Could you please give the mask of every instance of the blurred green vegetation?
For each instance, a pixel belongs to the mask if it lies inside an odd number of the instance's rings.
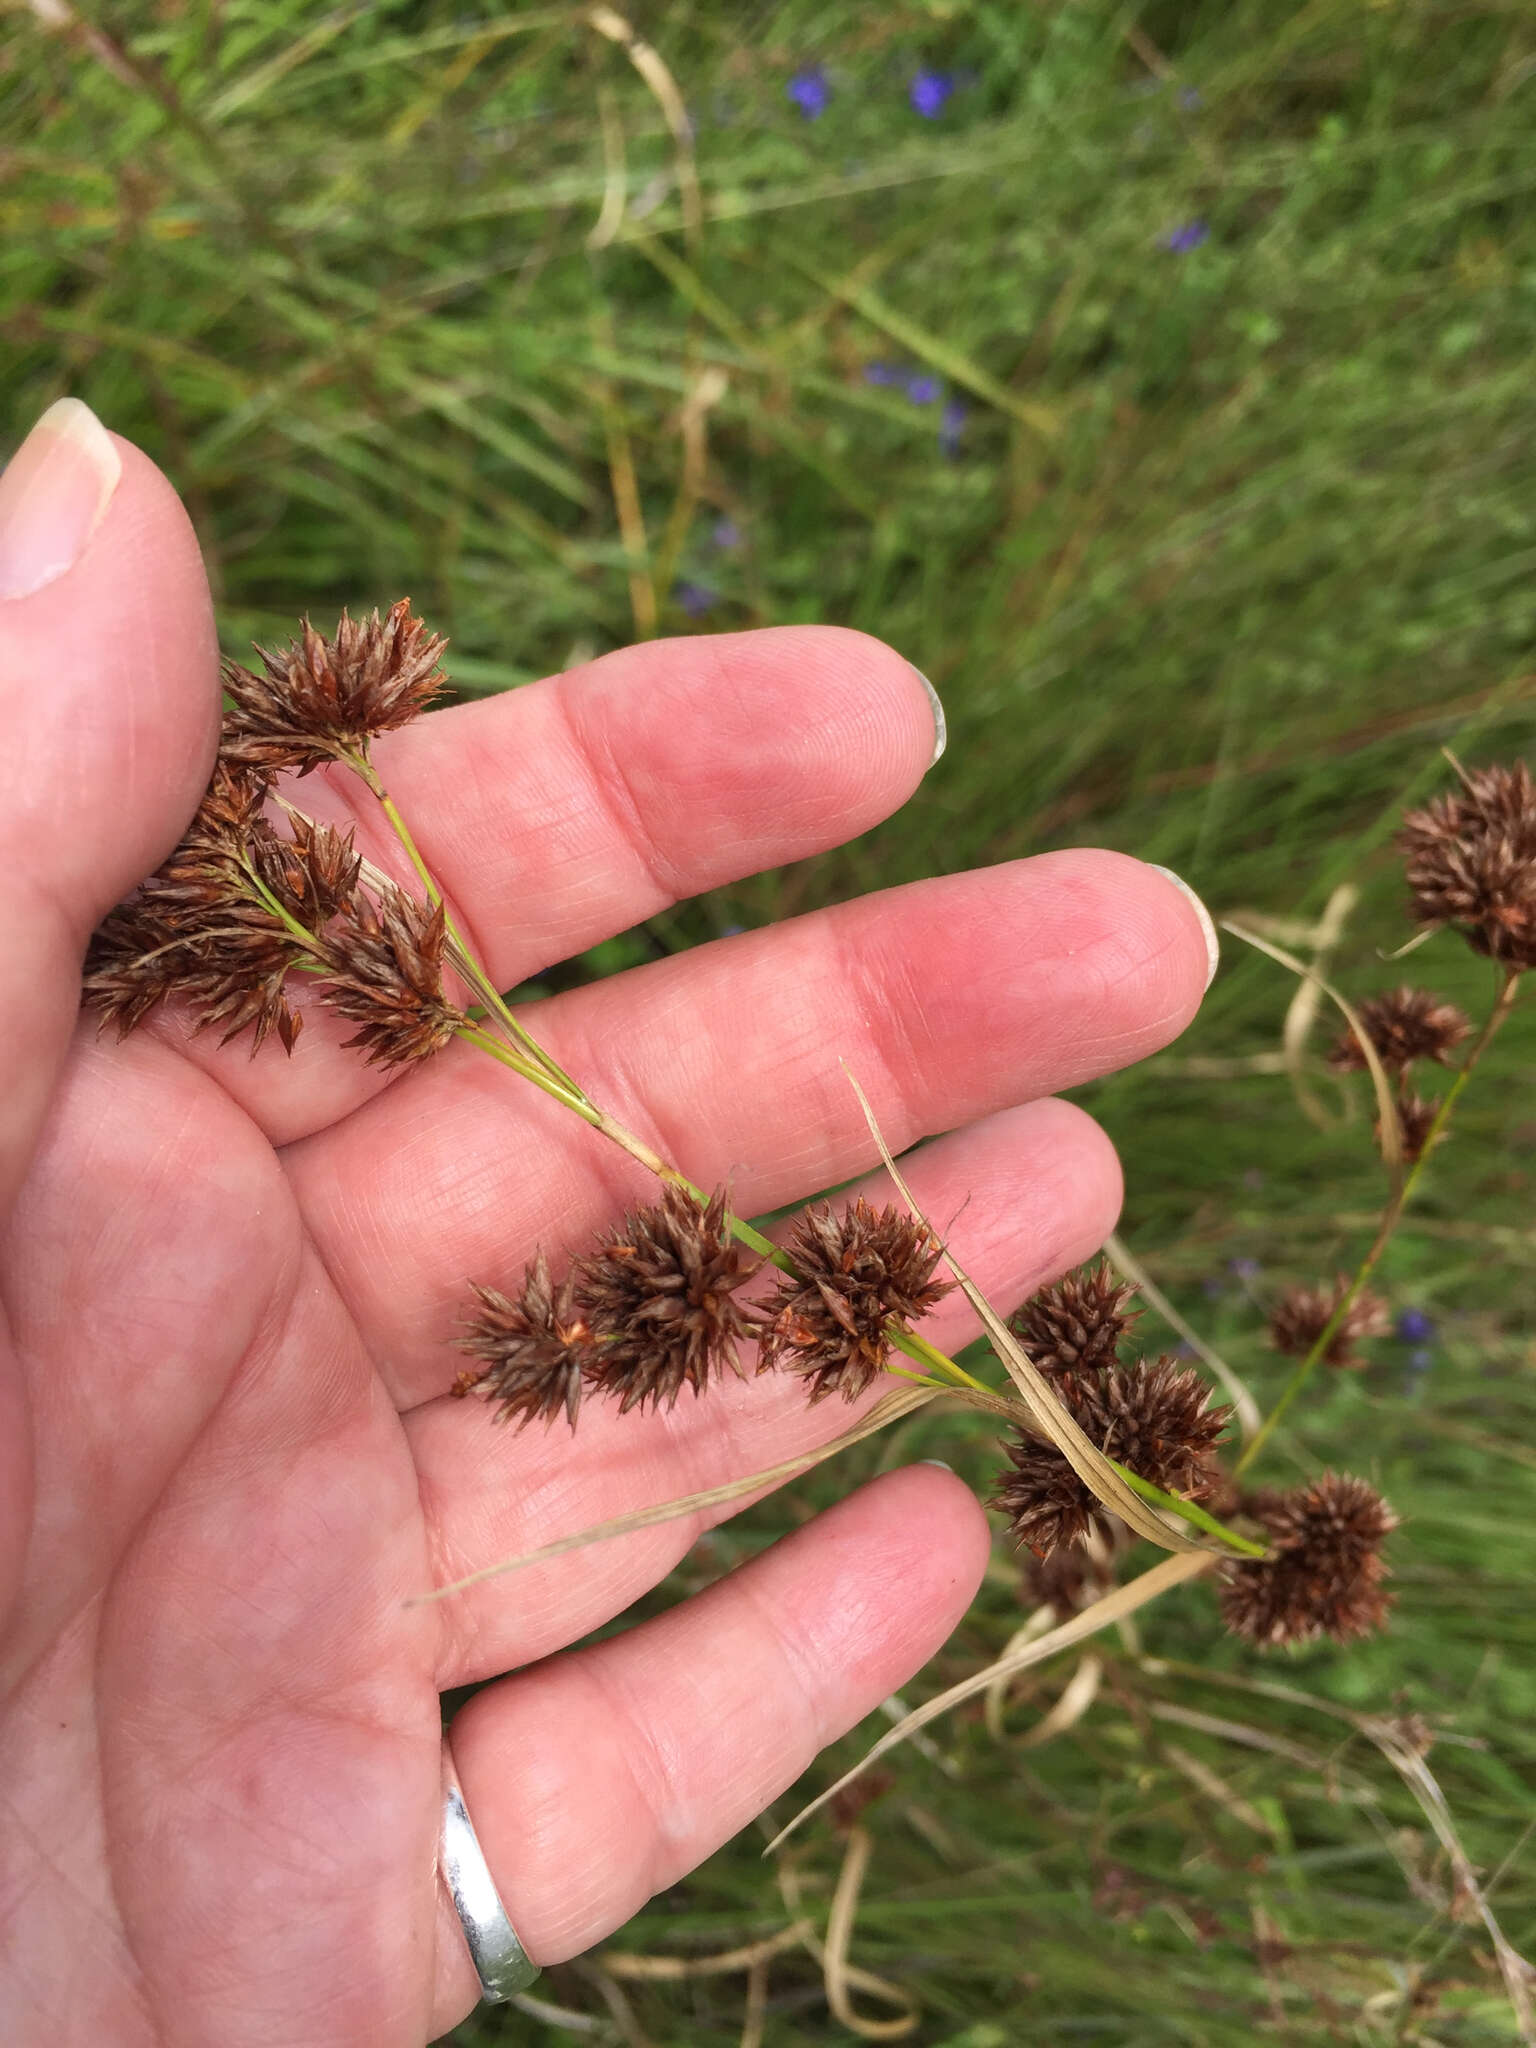
[[[949,707],[950,753],[898,820],[837,853],[688,904],[563,971],[580,977],[886,882],[1081,840],[1112,844],[1179,868],[1221,912],[1312,920],[1343,881],[1362,890],[1331,969],[1357,995],[1414,973],[1481,1012],[1492,997],[1487,965],[1440,937],[1406,971],[1380,958],[1406,935],[1389,839],[1401,805],[1445,777],[1441,744],[1475,760],[1527,749],[1536,638],[1536,16],[1525,0],[1192,0],[641,6],[623,23],[568,7],[228,0],[12,5],[0,45],[0,439],[68,389],[151,450],[184,492],[205,544],[228,646],[406,592],[451,638],[459,687],[493,692],[642,635],[829,619],[881,634],[933,676]],[[1004,1741],[966,1714],[896,1757],[896,1783],[865,1816],[875,1841],[852,1956],[915,1995],[931,2048],[1011,2048],[1015,2042],[1483,2044],[1519,2039],[1486,1935],[1415,1800],[1368,1741],[1317,1709],[1249,1689],[1274,1682],[1351,1709],[1426,1715],[1443,1733],[1428,1761],[1512,1941],[1536,1948],[1536,1682],[1529,1564],[1536,1426],[1531,1343],[1532,1025],[1517,1013],[1384,1268],[1388,1293],[1436,1326],[1304,1404],[1273,1467],[1365,1469],[1402,1511],[1394,1630],[1361,1649],[1263,1661],[1216,1634],[1208,1594],[1190,1588],[1107,1642],[1100,1699],[1048,1747],[1018,1745],[1070,1675],[1070,1658],[1009,1708]],[[1083,1093],[1127,1161],[1126,1239],[1186,1313],[1266,1395],[1280,1378],[1261,1341],[1265,1300],[1357,1257],[1384,1192],[1363,1100],[1313,1072],[1328,1127],[1307,1121],[1274,1061],[1290,978],[1229,940],[1226,967],[1187,1039],[1151,1065]],[[547,1973],[535,1995],[568,2016],[482,2015],[461,2041],[608,2039],[724,2048],[744,2038],[744,1976],[621,1982],[587,1962]],[[613,1951],[698,1957],[773,1934],[787,1911],[752,1830],[616,1937]],[[879,1464],[940,1453],[985,1488],[996,1454],[974,1419],[925,1417],[720,1530],[642,1611],[698,1586]],[[913,1699],[992,1658],[1021,1621],[1015,1564],[1000,1550],[981,1599]],[[763,2043],[846,2041],[805,1953],[773,1961]],[[822,1919],[843,1847],[821,1823],[792,1852],[808,1911]],[[868,1727],[817,1768],[812,1786],[868,1746]]]

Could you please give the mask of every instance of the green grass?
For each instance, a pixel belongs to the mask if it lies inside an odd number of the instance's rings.
[[[822,618],[879,632],[935,678],[950,711],[950,754],[899,820],[839,852],[685,906],[567,970],[582,976],[883,883],[1070,842],[1110,843],[1179,868],[1222,912],[1312,917],[1345,878],[1364,891],[1334,971],[1357,994],[1400,977],[1378,954],[1406,935],[1389,839],[1401,805],[1442,778],[1441,743],[1475,759],[1527,749],[1535,666],[1536,24],[1517,0],[1227,0],[1227,4],[670,5],[637,12],[697,124],[685,162],[646,81],[572,9],[420,4],[322,9],[291,0],[90,1],[95,37],[50,35],[13,7],[0,59],[2,436],[67,388],[148,447],[183,489],[207,548],[228,645],[406,591],[451,638],[461,687],[499,690],[635,636]],[[1516,1946],[1536,1947],[1536,1684],[1528,1535],[1536,1508],[1530,1209],[1536,1028],[1518,1013],[1384,1267],[1393,1304],[1426,1307],[1441,1331],[1425,1369],[1389,1341],[1366,1376],[1328,1383],[1299,1410],[1273,1470],[1337,1460],[1372,1473],[1402,1511],[1396,1626],[1362,1649],[1261,1661],[1219,1636],[1200,1588],[1141,1616],[1142,1656],[1111,1638],[1101,1698],[1074,1730],[1038,1751],[1017,1744],[1071,1668],[1051,1667],[999,1743],[974,1716],[943,1725],[866,1817],[875,1841],[852,1953],[919,1997],[922,2044],[1500,2043],[1518,2038],[1481,1928],[1462,1908],[1419,1808],[1371,1746],[1316,1710],[1243,1690],[1273,1680],[1357,1709],[1424,1712],[1449,1730],[1429,1761]],[[1209,1067],[1275,1049],[1291,982],[1229,942],[1227,965],[1189,1037],[1151,1065],[1083,1093],[1127,1162],[1126,1238],[1178,1304],[1268,1396],[1281,1374],[1261,1343],[1263,1298],[1357,1257],[1384,1192],[1364,1110],[1324,1131],[1301,1118],[1285,1077]],[[700,1955],[772,1933],[785,1912],[752,1830],[616,1938],[615,1950]],[[995,1453],[973,1420],[915,1422],[722,1529],[642,1612],[695,1587],[879,1464],[940,1452],[985,1486]],[[628,2020],[577,1965],[537,1987],[611,2038],[709,2048],[742,2038],[743,1978],[627,1985]],[[1002,1551],[973,1612],[912,1698],[994,1656],[1020,1620],[1014,1568]],[[774,1963],[765,2046],[844,2040],[806,1956]],[[1409,970],[1481,1010],[1487,969],[1442,937]],[[842,1845],[819,1823],[793,1853],[813,1913],[824,1912]],[[524,2015],[476,2018],[456,2038],[563,2043],[570,2031]],[[932,123],[906,102],[919,63],[963,80]],[[785,98],[789,75],[820,63],[832,95],[814,122]],[[872,362],[932,375],[932,403],[864,376]],[[1167,1706],[1246,1726],[1267,1749],[1159,1717]],[[868,1727],[813,1772],[813,1788],[867,1746]],[[952,456],[939,447],[945,402],[967,405]],[[1182,254],[1162,241],[1194,220],[1209,234]]]

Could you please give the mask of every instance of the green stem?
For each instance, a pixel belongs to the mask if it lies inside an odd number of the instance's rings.
[[[1387,1204],[1373,1240],[1332,1316],[1291,1376],[1265,1421],[1249,1442],[1234,1470],[1240,1477],[1253,1462],[1305,1386],[1331,1340],[1379,1262],[1419,1182],[1430,1155],[1473,1071],[1512,1009],[1519,985],[1519,974],[1506,970],[1505,981],[1478,1037],[1454,1077],[1434,1117],[1418,1157]]]
[[[468,944],[444,902],[443,895],[404,818],[367,756],[347,751],[340,757],[373,794],[397,839],[416,872],[434,908],[443,909],[444,929],[456,966],[506,1032],[530,1060],[545,1070],[568,1094],[584,1098],[584,1092],[515,1017],[501,993]]]

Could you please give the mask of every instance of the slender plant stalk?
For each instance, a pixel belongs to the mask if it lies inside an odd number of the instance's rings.
[[[1253,1462],[1309,1380],[1333,1336],[1374,1271],[1418,1185],[1431,1152],[1478,1063],[1513,1008],[1519,985],[1519,974],[1506,970],[1504,983],[1479,1034],[1458,1069],[1439,1106],[1418,1157],[1389,1198],[1374,1237],[1338,1305],[1304,1358],[1300,1361],[1259,1430],[1251,1438],[1236,1465],[1235,1474],[1240,1477]]]
[[[702,1204],[708,1199],[696,1184],[597,1103],[554,1060],[515,1017],[445,910],[445,932],[455,953],[455,964],[515,1042],[509,1045],[474,1023],[461,1025],[455,1036],[487,1053],[574,1112],[662,1181],[682,1188]],[[999,1396],[917,1332],[893,1325],[886,1333],[892,1346],[944,1381],[957,1398],[1011,1423],[1021,1420],[1022,1409]],[[403,817],[368,759],[349,752],[343,757],[375,797],[435,908],[443,905],[443,895]],[[1222,1540],[1241,1555],[1264,1555],[1263,1548],[1227,1528],[1197,1504],[1167,1493],[1110,1459],[1123,1478],[1142,1498]],[[728,1210],[724,1219],[732,1236],[793,1278],[802,1277],[792,1257],[744,1219]],[[297,934],[299,930],[273,900],[271,906]],[[916,1379],[922,1376],[893,1367],[894,1376]]]

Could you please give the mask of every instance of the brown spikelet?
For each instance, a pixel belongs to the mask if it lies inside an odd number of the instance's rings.
[[[266,770],[290,767],[302,774],[347,752],[365,754],[370,736],[405,725],[429,704],[443,683],[438,660],[446,643],[411,615],[409,599],[401,599],[381,618],[378,612],[356,622],[344,611],[333,636],[325,638],[304,619],[299,639],[277,653],[257,647],[262,667],[260,674],[228,661],[222,675],[227,699],[220,754],[229,762]]]
[[[1348,1277],[1340,1275],[1332,1289],[1291,1287],[1270,1311],[1269,1334],[1274,1347],[1284,1354],[1303,1357],[1309,1353],[1349,1289]],[[1360,1341],[1385,1336],[1392,1325],[1386,1302],[1366,1288],[1361,1290],[1345,1313],[1321,1355],[1322,1362],[1339,1370],[1364,1370],[1369,1361],[1355,1348]]]
[[[1497,764],[1470,772],[1463,786],[1406,815],[1400,834],[1413,915],[1424,924],[1452,924],[1462,927],[1474,949],[1517,971],[1536,964],[1536,795],[1525,762]]]
[[[893,1206],[877,1212],[862,1196],[842,1211],[823,1203],[806,1211],[797,1221],[786,1246],[801,1276],[782,1275],[775,1295],[764,1305],[761,1369],[785,1368],[807,1379],[812,1404],[835,1391],[852,1402],[884,1368],[890,1350],[889,1327],[912,1325],[950,1291],[950,1284],[932,1279],[943,1249],[928,1227]]]
[[[1450,1053],[1471,1032],[1471,1021],[1461,1009],[1424,989],[1404,986],[1361,1004],[1358,1013],[1366,1034],[1385,1067],[1400,1073],[1418,1059],[1430,1059],[1444,1065]],[[1340,1037],[1329,1053],[1329,1064],[1338,1072],[1363,1069],[1367,1063],[1358,1038],[1351,1029]]]
[[[443,993],[444,913],[442,906],[428,908],[394,885],[375,883],[376,901],[358,892],[325,930],[322,955],[328,976],[319,993],[327,1006],[360,1028],[344,1044],[365,1049],[368,1063],[388,1067],[428,1058],[449,1042],[466,1017]]]
[[[1413,1091],[1405,1089],[1399,1096],[1396,1104],[1402,1141],[1402,1156],[1409,1165],[1417,1162],[1424,1154],[1433,1124],[1441,1106],[1438,1100],[1426,1100]],[[1373,1125],[1378,1148],[1381,1142],[1381,1126],[1379,1118]],[[1437,1147],[1446,1134],[1435,1140]]]
[[[593,1357],[593,1340],[576,1299],[574,1272],[553,1286],[547,1258],[541,1249],[525,1272],[523,1285],[515,1301],[488,1287],[474,1286],[481,1306],[468,1323],[459,1346],[481,1362],[479,1373],[460,1375],[453,1392],[478,1391],[497,1404],[497,1421],[517,1421],[519,1430],[535,1419],[549,1422],[563,1412],[574,1430],[582,1391],[584,1370]]]
[[[1211,1404],[1211,1390],[1196,1372],[1165,1356],[1077,1383],[1070,1400],[1074,1418],[1101,1451],[1162,1490],[1199,1501],[1220,1483],[1215,1449],[1230,1417],[1231,1409]],[[1003,1474],[991,1504],[1009,1516],[1016,1540],[1044,1556],[1103,1525],[1106,1511],[1063,1454],[1047,1441],[1022,1437],[1005,1448],[1012,1470]]]
[[[1136,1292],[1133,1285],[1116,1281],[1106,1261],[1039,1289],[1011,1319],[1009,1324],[1040,1372],[1067,1377],[1086,1375],[1115,1365],[1118,1347],[1142,1311],[1126,1307]]]
[[[1267,1535],[1271,1553],[1266,1559],[1225,1563],[1220,1605],[1227,1628],[1245,1640],[1264,1646],[1300,1645],[1325,1635],[1344,1642],[1379,1629],[1391,1603],[1381,1584],[1386,1571],[1380,1548],[1398,1519],[1380,1495],[1361,1478],[1327,1472],[1305,1486],[1283,1493],[1260,1493],[1245,1503],[1245,1510]]]
[[[288,975],[313,954],[263,902],[252,880],[253,871],[292,918],[311,930],[333,914],[356,884],[358,865],[349,841],[328,827],[297,823],[293,842],[280,838],[260,813],[266,790],[262,779],[220,764],[187,833],[166,862],[98,926],[87,953],[82,997],[126,1034],[172,993],[185,999],[199,1029],[221,1026],[225,1043],[250,1025],[254,1052],[273,1029],[291,1052],[302,1020],[287,1000]]]
[[[598,1342],[587,1372],[590,1386],[619,1399],[621,1413],[648,1404],[671,1407],[685,1385],[701,1393],[714,1370],[736,1362],[737,1345],[755,1332],[755,1321],[735,1299],[735,1292],[757,1269],[758,1263],[726,1228],[726,1191],[718,1189],[703,1206],[684,1189],[670,1184],[659,1201],[629,1214],[622,1226],[579,1263],[578,1299]]]

